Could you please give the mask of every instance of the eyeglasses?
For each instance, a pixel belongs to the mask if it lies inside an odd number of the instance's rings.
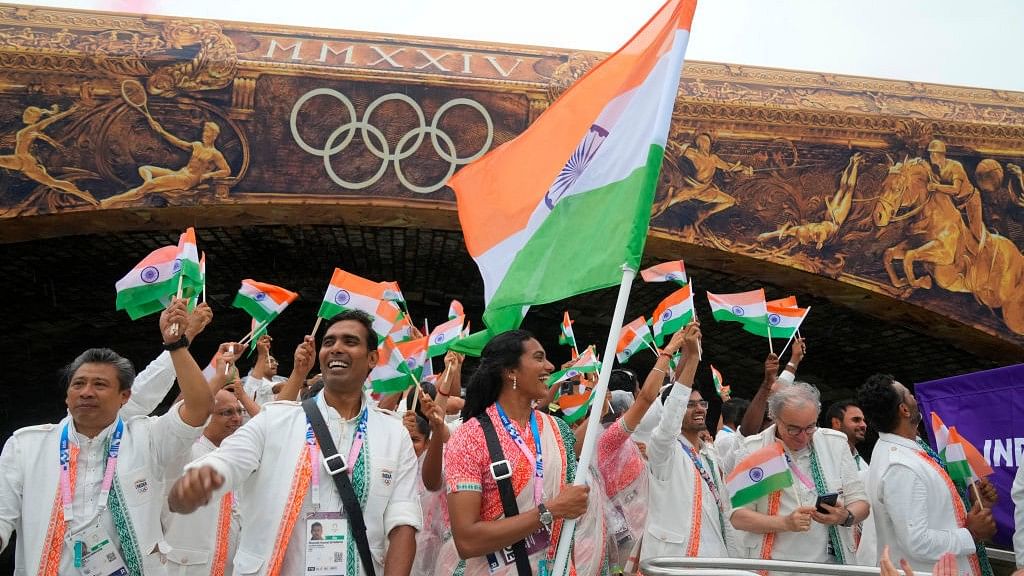
[[[709,404],[708,400],[701,400],[697,401],[687,401],[687,409],[693,409],[699,406],[699,407],[704,409],[708,408]]]
[[[242,407],[237,409],[230,409],[217,412],[213,413],[216,415],[225,418],[230,418],[237,415],[237,416],[242,417],[246,412]]]
[[[794,426],[785,424],[782,420],[777,418],[776,420],[782,425],[789,436],[795,437],[804,434],[813,434],[818,428],[817,424],[812,424],[805,427]]]

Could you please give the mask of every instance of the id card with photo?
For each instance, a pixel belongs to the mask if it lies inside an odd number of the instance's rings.
[[[318,512],[307,514],[306,519],[306,551],[305,558],[306,576],[331,576],[347,573],[348,522],[343,513],[332,513]]]
[[[70,539],[76,561],[80,566],[81,573],[85,576],[128,576],[128,572],[122,558],[113,541],[97,521],[81,531],[73,535]]]

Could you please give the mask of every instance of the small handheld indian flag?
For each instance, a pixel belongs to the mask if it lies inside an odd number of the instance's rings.
[[[958,433],[957,435],[961,447],[956,450],[962,450],[976,477],[989,477],[994,471],[982,454],[971,442]],[[956,427],[947,427],[937,413],[933,411],[931,415],[931,423],[937,451],[941,457],[948,462],[950,458],[948,454],[948,447],[951,442],[952,431]]]
[[[176,293],[178,273],[177,258],[179,251],[178,247],[173,245],[156,249],[139,262],[132,270],[117,282],[115,286],[117,292],[115,304],[115,310],[125,310],[133,320],[165,309],[160,298],[168,298]]]
[[[571,424],[576,423],[586,415],[591,405],[592,393],[592,389],[587,389],[581,393],[563,395],[558,398],[557,403],[563,413],[565,422]]]
[[[730,393],[730,387],[724,385],[724,381],[720,372],[711,364],[710,367],[713,382],[716,392],[720,398],[724,399],[724,395]]]
[[[683,259],[675,261],[662,263],[648,268],[641,271],[641,276],[644,282],[652,283],[655,282],[675,282],[683,286],[688,283]]]
[[[368,377],[373,391],[382,394],[389,394],[404,391],[415,384],[413,377],[407,366],[406,361],[394,342],[389,337],[385,337],[378,349],[378,363],[371,371]]]
[[[384,287],[380,284],[336,268],[318,313],[319,317],[327,319],[347,310],[360,310],[369,314],[374,318],[373,328],[378,335],[384,336],[390,333],[391,329],[398,320],[401,311],[398,306],[384,298]]]
[[[194,228],[190,227],[179,236],[178,251],[178,258],[181,272],[185,280],[182,286],[193,289],[186,294],[193,295],[202,289],[203,276],[202,267],[200,260]]]
[[[797,298],[791,295],[784,298],[769,301],[765,302],[767,307],[788,308],[798,308]]]
[[[550,375],[547,381],[548,387],[553,386],[587,373],[596,373],[600,371],[601,364],[597,358],[593,346],[590,346],[568,367]]]
[[[567,311],[564,311],[563,320],[560,329],[559,344],[572,347],[576,350],[577,346],[572,326],[572,322]]]
[[[389,335],[395,343],[401,343],[412,339],[413,327],[407,315],[401,315],[391,329]]]
[[[408,371],[417,381],[421,378],[425,366],[428,362],[427,349],[427,336],[400,343],[395,344],[396,349],[401,355]]]
[[[767,315],[765,324],[758,323],[744,322],[743,329],[749,332],[767,338],[770,330],[770,338],[784,338],[788,339],[794,336],[808,313],[809,308],[775,306],[767,303],[766,308]]]
[[[718,321],[734,321],[746,324],[758,324],[763,326],[767,324],[767,305],[763,288],[746,292],[720,295],[707,292],[707,296],[712,310],[713,317]]]
[[[429,341],[428,356],[432,358],[446,353],[451,344],[461,336],[464,324],[464,316],[459,316],[436,327],[429,335]]]
[[[653,338],[660,345],[664,343],[665,339],[684,327],[694,319],[694,308],[692,292],[689,283],[664,299],[655,310],[652,317],[653,325]]]
[[[793,477],[786,461],[784,450],[780,442],[776,442],[771,445],[757,450],[738,463],[726,480],[727,489],[730,495],[732,507],[736,508],[754,502],[775,492],[793,486]]]
[[[298,294],[281,287],[272,284],[260,282],[250,279],[244,279],[238,292],[232,304],[233,307],[240,308],[248,312],[253,319],[261,323],[268,323],[278,316],[289,304],[298,298]]]
[[[645,318],[642,316],[623,326],[618,344],[616,350],[616,358],[621,363],[625,363],[639,350],[645,348],[653,349],[653,336]]]
[[[383,299],[393,302],[399,305],[400,308],[405,309],[407,308],[406,301],[397,281],[385,281],[380,283],[383,288]]]
[[[460,316],[464,316],[464,311],[462,303],[458,300],[453,299],[450,304],[448,315],[448,320],[453,320]]]

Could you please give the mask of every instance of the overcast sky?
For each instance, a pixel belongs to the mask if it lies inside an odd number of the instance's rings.
[[[1024,52],[1024,1],[1010,0],[732,0],[700,0],[687,53],[687,59],[848,74],[1024,91],[1024,74],[1021,63]],[[613,51],[626,41],[662,4],[662,0],[518,0],[506,3],[483,0],[191,0],[35,0],[24,3],[291,25],[594,50]]]

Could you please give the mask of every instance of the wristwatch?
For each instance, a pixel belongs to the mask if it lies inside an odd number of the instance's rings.
[[[841,526],[846,527],[851,527],[855,522],[855,517],[852,512],[848,510],[848,515],[846,519],[841,523]]]
[[[187,347],[190,345],[190,341],[186,335],[182,334],[180,338],[176,341],[169,343],[163,343],[163,349],[169,351],[173,351],[178,349]]]
[[[548,509],[543,503],[539,503],[537,506],[539,513],[539,517],[540,521],[545,529],[550,533],[553,526],[554,518],[552,514]]]

